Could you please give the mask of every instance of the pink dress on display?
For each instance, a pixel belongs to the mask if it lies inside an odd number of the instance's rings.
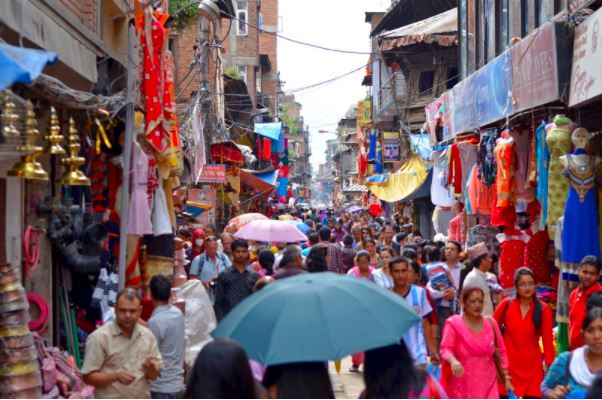
[[[128,234],[131,235],[141,236],[149,234],[153,234],[153,230],[151,220],[151,213],[147,194],[148,176],[149,161],[148,157],[142,149],[136,144],[132,155],[133,163],[131,178],[131,190],[128,221]]]

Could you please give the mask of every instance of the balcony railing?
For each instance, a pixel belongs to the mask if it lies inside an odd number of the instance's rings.
[[[407,82],[405,77],[401,71],[397,71],[390,78],[390,79],[384,82],[378,92],[379,107],[376,111],[377,115],[384,111],[386,111],[391,108],[396,108],[396,103],[400,105],[404,104],[407,96]]]

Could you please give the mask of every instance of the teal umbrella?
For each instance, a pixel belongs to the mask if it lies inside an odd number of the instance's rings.
[[[212,333],[215,338],[226,337],[236,340],[244,347],[249,357],[267,365],[295,362],[336,360],[353,353],[398,343],[405,332],[421,320],[402,297],[366,280],[325,272],[313,274],[303,274],[281,280],[268,285],[242,302],[229,313]]]

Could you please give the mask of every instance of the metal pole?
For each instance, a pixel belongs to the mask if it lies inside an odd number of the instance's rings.
[[[132,145],[134,138],[134,107],[135,65],[134,61],[135,55],[135,40],[136,36],[133,22],[128,24],[128,66],[126,96],[126,124],[123,154],[123,172],[121,200],[121,215],[119,243],[119,258],[118,281],[120,290],[125,287],[126,256],[129,209],[130,189],[129,191]]]

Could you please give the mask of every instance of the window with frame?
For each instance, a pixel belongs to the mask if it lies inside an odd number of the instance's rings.
[[[236,10],[237,16],[237,36],[248,36],[248,1],[238,1],[237,4],[237,12]]]
[[[506,48],[509,42],[509,32],[510,28],[509,23],[509,10],[508,8],[509,4],[509,0],[496,0],[496,55],[501,54]]]
[[[238,67],[237,65],[238,74],[243,81],[247,84],[247,66],[245,65],[239,65]]]
[[[435,71],[430,70],[428,71],[424,71],[420,72],[418,87],[418,96],[431,94],[433,88]]]

